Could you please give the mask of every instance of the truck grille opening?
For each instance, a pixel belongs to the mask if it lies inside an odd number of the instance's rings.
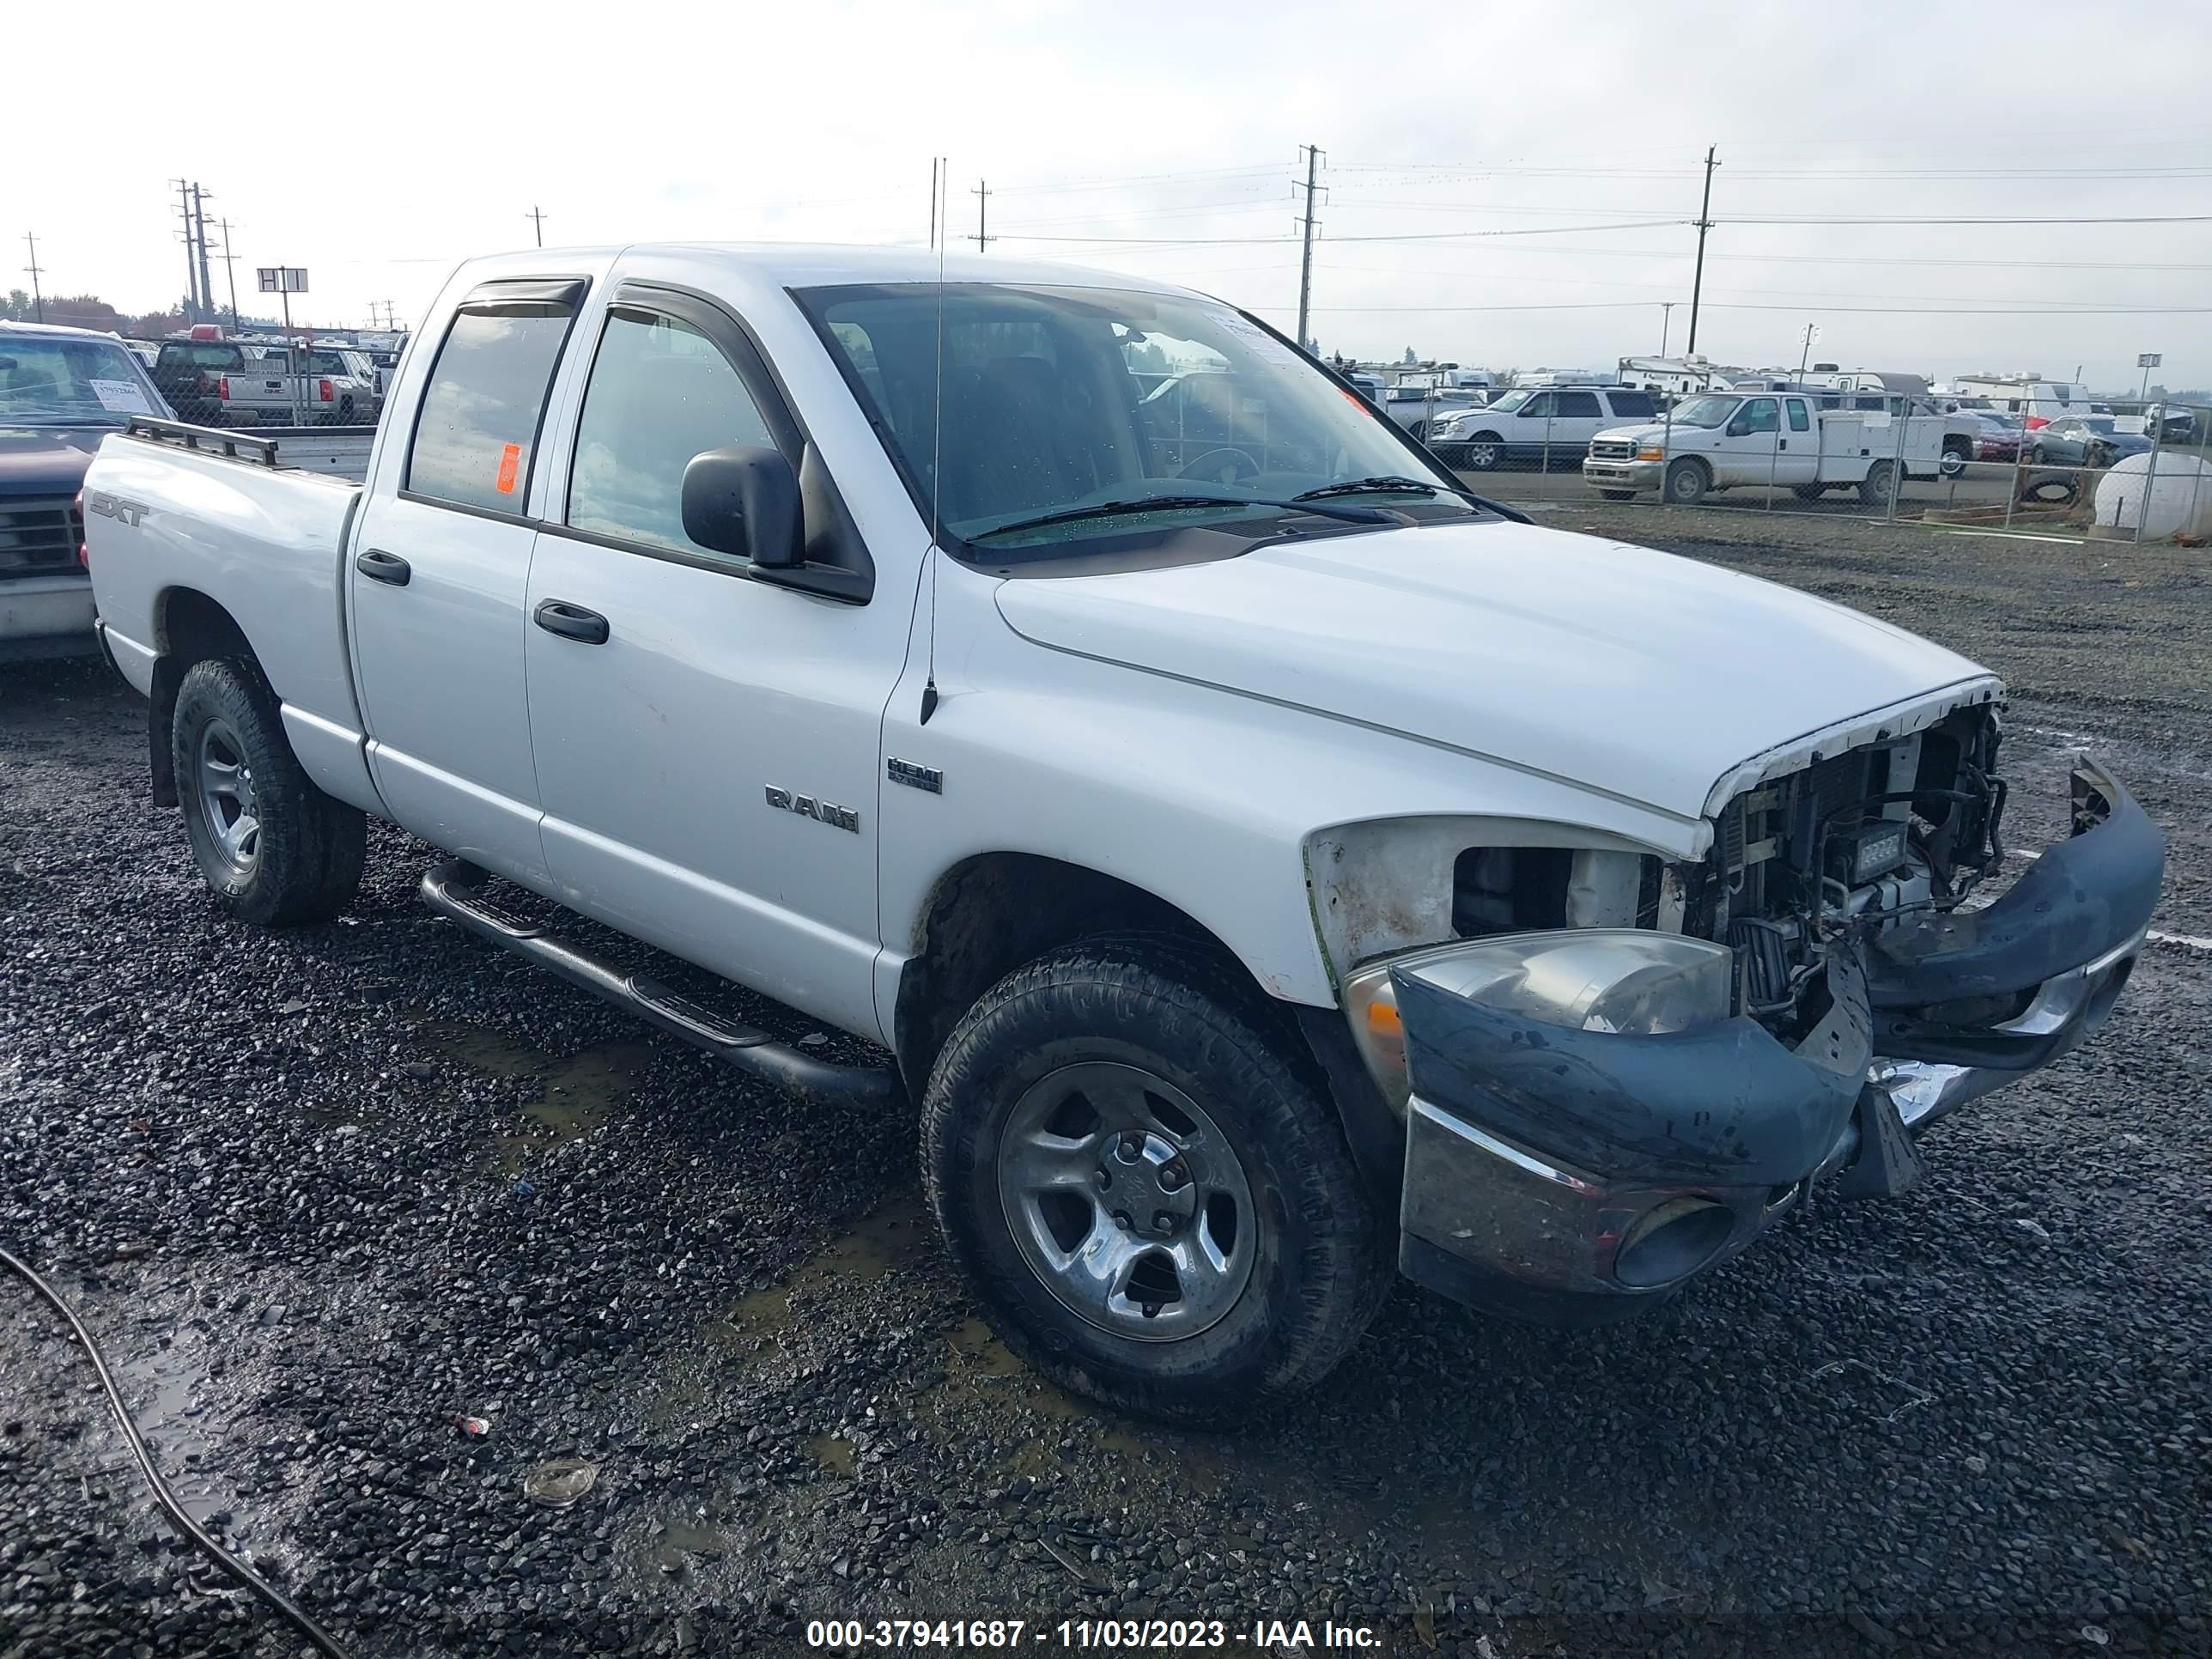
[[[1634,455],[1634,444],[1619,441],[1597,440],[1591,442],[1589,451],[1589,457],[1595,459],[1621,461],[1632,459]]]
[[[76,551],[82,533],[82,520],[70,496],[0,501],[0,580],[79,572]]]

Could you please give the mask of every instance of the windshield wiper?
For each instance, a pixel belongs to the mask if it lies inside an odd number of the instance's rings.
[[[1261,507],[1304,512],[1357,523],[1389,523],[1388,516],[1368,507],[1322,506],[1301,498],[1278,500],[1190,494],[1122,499],[1064,508],[996,526],[967,537],[971,542],[1050,526],[1160,510],[1187,510],[1218,507]]]
[[[1304,502],[1341,495],[1372,493],[1401,493],[1417,491],[1431,495],[1442,493],[1443,486],[1400,476],[1382,475],[1339,482],[1300,493],[1292,499]]]
[[[1432,495],[1449,492],[1474,507],[1519,523],[1530,523],[1525,514],[1458,484],[1437,484],[1401,477],[1384,475],[1337,483],[1300,494],[1292,499],[1302,503],[1328,496],[1359,493],[1401,493],[1407,490],[1420,490]]]

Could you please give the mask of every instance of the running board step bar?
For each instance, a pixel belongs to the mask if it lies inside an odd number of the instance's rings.
[[[897,1096],[898,1084],[892,1070],[828,1063],[775,1040],[767,1033],[689,1000],[656,979],[621,969],[555,935],[546,925],[478,890],[487,873],[462,860],[436,865],[421,878],[420,896],[431,910],[743,1070],[805,1098],[866,1104],[887,1103]]]

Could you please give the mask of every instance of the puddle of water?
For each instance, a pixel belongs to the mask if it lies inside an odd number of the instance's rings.
[[[524,1107],[515,1125],[495,1137],[500,1172],[515,1176],[530,1156],[586,1136],[609,1121],[621,1099],[635,1086],[637,1074],[656,1053],[653,1043],[645,1041],[610,1043],[587,1048],[566,1060],[556,1059],[467,1023],[415,1015],[411,1031],[422,1043],[475,1070],[501,1078],[543,1081],[542,1098]]]
[[[731,1553],[727,1538],[720,1529],[696,1522],[679,1519],[664,1522],[654,1545],[655,1563],[666,1573],[689,1566],[697,1560],[719,1561]]]
[[[806,1443],[806,1450],[822,1468],[836,1474],[851,1476],[854,1467],[855,1449],[851,1442],[834,1435],[812,1437]]]
[[[773,1346],[794,1322],[793,1299],[851,1281],[873,1282],[916,1261],[928,1248],[932,1224],[917,1194],[897,1199],[869,1213],[852,1230],[801,1265],[783,1283],[747,1294],[707,1332],[710,1339],[722,1346]]]
[[[210,1474],[215,1449],[209,1432],[210,1407],[204,1402],[208,1383],[205,1357],[197,1334],[187,1331],[168,1346],[116,1362],[117,1382],[138,1428],[152,1445],[156,1463],[189,1513],[204,1524],[214,1511],[228,1507]]]

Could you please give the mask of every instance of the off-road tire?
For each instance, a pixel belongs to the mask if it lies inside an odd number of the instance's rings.
[[[199,867],[222,906],[238,920],[274,927],[325,921],[342,912],[357,890],[365,858],[366,825],[364,813],[320,792],[307,777],[284,735],[276,698],[256,665],[246,659],[210,659],[192,665],[179,684],[171,725],[171,753],[189,841]],[[199,739],[207,725],[222,719],[238,737],[252,770],[260,829],[252,868],[240,872],[219,851],[201,806],[197,784]]]
[[[1353,1164],[1324,1080],[1293,1028],[1236,969],[1194,945],[1157,933],[1098,935],[1054,951],[1012,972],[978,1000],[954,1029],[934,1067],[922,1103],[921,1162],[929,1200],[951,1252],[1001,1339],[1026,1364],[1066,1389],[1133,1413],[1181,1420],[1218,1420],[1317,1382],[1345,1357],[1367,1327],[1393,1279],[1389,1247]],[[1064,1305],[1021,1255],[997,1183],[999,1137],[1025,1091],[1061,1067],[1098,1060],[1141,1066],[1176,1085],[1211,1115],[1236,1152],[1252,1194],[1258,1243],[1249,1282],[1218,1323],[1173,1342],[1139,1341],[1088,1323]]]

